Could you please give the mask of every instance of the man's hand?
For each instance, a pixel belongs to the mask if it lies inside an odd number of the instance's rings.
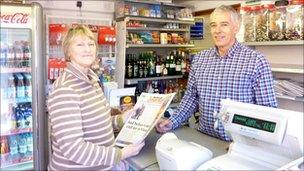
[[[161,118],[158,122],[155,127],[156,127],[156,130],[160,133],[164,133],[170,131],[172,128],[172,124],[171,120],[167,119],[163,119]]]

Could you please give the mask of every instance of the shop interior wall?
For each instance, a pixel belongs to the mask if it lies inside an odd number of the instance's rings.
[[[66,17],[69,16],[76,16],[74,17],[80,16],[79,7],[76,6],[77,1],[75,0],[58,1],[48,0],[44,1],[36,0],[29,0],[25,2],[37,2],[41,4],[43,8],[44,12],[44,14],[58,16]],[[105,19],[114,19],[114,1],[99,1],[95,0],[97,1],[81,1],[82,3],[81,11],[82,17],[94,18]]]

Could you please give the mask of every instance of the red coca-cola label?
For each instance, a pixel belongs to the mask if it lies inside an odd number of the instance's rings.
[[[1,23],[5,23],[18,24],[27,24],[29,20],[29,17],[30,15],[26,13],[16,13],[12,14],[1,14]]]

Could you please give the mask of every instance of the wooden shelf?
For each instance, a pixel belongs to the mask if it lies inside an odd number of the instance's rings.
[[[127,30],[132,31],[159,31],[174,32],[189,32],[189,29],[175,29],[165,28],[149,27],[127,27]]]
[[[275,46],[273,45],[278,46],[294,45],[304,45],[304,41],[302,40],[297,40],[299,41],[292,40],[294,41],[273,41],[257,42],[243,42],[243,44],[250,46]]]
[[[175,76],[170,76],[154,77],[138,78],[129,79],[125,79],[125,85],[131,85],[136,84],[141,81],[148,81],[159,80],[174,79],[181,78],[184,76],[180,75],[173,75]]]
[[[135,48],[133,47],[142,48],[156,47],[159,48],[179,48],[186,47],[184,48],[194,47],[194,44],[128,44],[127,43],[126,48]]]

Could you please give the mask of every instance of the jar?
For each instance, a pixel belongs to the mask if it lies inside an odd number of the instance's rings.
[[[269,14],[269,36],[270,40],[285,40],[286,28],[286,10],[288,3],[288,1],[282,0],[280,1],[276,1],[275,4],[275,10],[271,11]]]
[[[242,16],[242,18],[244,26],[244,41],[247,42],[254,42],[256,39],[256,33],[254,21],[255,21],[254,16],[255,14],[254,7],[250,6],[244,6],[243,8],[244,12]]]
[[[286,32],[286,39],[289,40],[303,40],[304,24],[303,22],[304,18],[304,6],[303,8],[304,0],[292,0],[290,5],[287,7]]]
[[[267,25],[268,17],[268,3],[267,5],[259,6],[256,7],[255,12],[255,21],[256,27],[255,25],[256,31],[256,41],[267,41],[269,40],[268,33],[268,23]],[[271,5],[270,3],[269,5]]]

